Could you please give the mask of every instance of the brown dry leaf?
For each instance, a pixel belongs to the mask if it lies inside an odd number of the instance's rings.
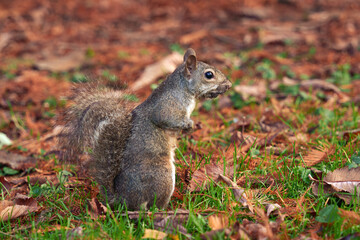
[[[188,44],[201,39],[208,35],[208,31],[204,29],[202,29],[197,31],[196,31],[182,36],[180,39],[180,43],[183,44]]]
[[[168,235],[168,234],[157,230],[149,229],[145,229],[145,232],[143,237],[141,238],[144,239],[148,238],[152,239],[161,240],[167,237]]]
[[[54,72],[66,72],[72,69],[80,67],[84,62],[85,60],[85,51],[80,49],[78,49],[65,56],[59,57],[55,57],[53,56],[41,61],[38,61],[34,64],[41,70],[48,70]]]
[[[38,205],[37,206],[37,202],[34,198],[18,193],[16,193],[14,201],[16,205],[25,205],[31,207],[37,207]]]
[[[0,179],[0,186],[2,186],[8,191],[10,191],[12,188],[12,184],[9,182],[8,181],[5,177],[1,176]]]
[[[262,208],[255,208],[256,215],[258,216],[261,223],[254,222],[250,222],[248,219],[244,219],[242,224],[238,228],[244,230],[244,231],[250,239],[277,239],[275,234],[280,231],[280,227],[284,220],[285,215],[279,215],[275,222],[270,222],[269,219]]]
[[[220,214],[216,215],[212,215],[208,217],[209,227],[213,230],[218,230],[226,228],[229,224],[229,220],[227,216]]]
[[[261,81],[259,82],[258,82],[254,85],[251,86],[247,85],[238,85],[234,87],[234,90],[242,95],[242,96],[246,101],[251,96],[255,97],[258,101],[262,101],[266,97],[266,93],[267,89],[265,81]]]
[[[191,192],[195,191],[199,191],[202,189],[206,189],[207,186],[209,182],[218,180],[219,175],[223,173],[223,169],[219,167],[219,166],[212,162],[212,163],[205,165],[204,167],[197,170],[193,173],[192,178],[190,181],[189,187],[189,191]]]
[[[5,221],[9,219],[14,219],[18,217],[23,216],[29,213],[38,211],[40,207],[36,206],[37,207],[22,205],[15,205],[13,206],[9,206],[4,209],[0,212],[0,219],[3,221]]]
[[[1,53],[2,49],[6,48],[9,44],[11,42],[12,34],[10,33],[6,33],[2,32],[2,34],[0,36],[0,51]]]
[[[351,138],[356,138],[359,134],[360,136],[360,128],[356,129],[349,130],[338,132],[336,134],[341,137],[342,137],[347,140]]]
[[[44,184],[49,182],[49,183],[53,185],[57,185],[59,182],[59,180],[56,174],[48,175],[44,175],[39,174],[35,175],[28,177],[25,178],[26,182],[27,182],[31,185],[35,185],[37,184],[39,185]]]
[[[233,122],[227,130],[228,132],[232,132],[238,130],[242,130],[247,127],[252,123],[252,119],[244,115],[239,115],[235,117],[234,116]]]
[[[141,76],[135,81],[133,85],[131,85],[131,89],[132,91],[136,91],[150,84],[156,80],[158,78],[169,73],[173,72],[180,63],[182,63],[183,59],[181,55],[177,52],[173,52],[173,53],[167,56],[161,60],[151,65],[147,66]]]
[[[219,176],[219,181],[221,181],[225,183],[229,186],[230,186],[233,192],[235,199],[240,202],[243,206],[249,206],[250,211],[251,209],[251,208],[248,204],[247,198],[245,192],[241,187],[237,186],[237,184],[229,179],[229,178],[221,174]]]
[[[334,171],[329,173],[324,177],[323,181],[316,179],[309,175],[309,177],[313,182],[312,189],[314,194],[318,196],[319,185],[321,184],[323,185],[322,189],[325,194],[334,194],[345,201],[346,204],[350,204],[352,199],[354,196],[355,192],[357,193],[356,197],[360,199],[360,167],[350,169],[347,167],[343,167],[345,168],[338,169]]]
[[[234,235],[230,238],[233,239],[250,240],[250,237],[249,237],[247,232],[245,230],[240,224],[239,222],[236,222],[233,227],[233,231]]]
[[[306,167],[310,167],[315,165],[327,159],[329,149],[324,149],[316,150],[318,149],[313,149],[309,152],[304,156],[303,155],[303,160],[304,164]]]
[[[259,124],[263,132],[274,132],[281,131],[289,128],[288,127],[288,126],[278,119],[278,117],[273,114],[275,113],[270,112],[266,112],[261,118],[259,122]]]
[[[260,37],[260,41],[265,44],[272,44],[279,43],[283,44],[287,41],[298,42],[302,40],[304,40],[304,36],[288,28],[280,29],[278,28],[284,28],[277,25],[276,29],[269,30],[271,29],[261,31],[259,35]]]
[[[264,187],[262,186],[268,187],[274,184],[279,178],[278,174],[274,173],[275,174],[262,175],[258,175],[244,176],[240,177],[237,181],[237,184],[241,186],[246,187],[248,182],[251,182],[251,186],[256,187],[254,188],[259,188]]]
[[[300,86],[304,88],[309,89],[310,87],[314,89],[330,90],[338,94],[343,95],[344,93],[335,85],[331,83],[324,80],[318,79],[313,79],[309,80],[304,80],[300,82]]]
[[[309,140],[309,135],[305,133],[297,132],[299,133],[297,133],[293,136],[288,136],[286,137],[289,142],[294,143],[294,142],[306,144]]]
[[[261,135],[260,137],[256,139],[252,138],[249,138],[249,143],[246,144],[241,147],[241,152],[246,153],[249,151],[252,146],[264,147],[265,146],[269,145],[278,135],[281,131],[282,130],[278,130],[278,131],[272,134],[269,134],[263,137]]]
[[[352,194],[356,191],[359,196],[360,196],[360,167],[350,169],[347,167],[346,167],[339,169],[335,170],[332,172],[328,173],[324,179],[324,181],[332,186],[335,190],[348,192]]]
[[[278,204],[276,203],[274,204],[267,204],[266,207],[266,215],[269,217],[271,213],[281,208],[282,207]]]
[[[0,212],[1,212],[6,208],[14,205],[15,204],[11,201],[6,200],[2,200],[1,202],[0,200]]]
[[[32,157],[27,157],[17,154],[4,151],[0,151],[0,164],[3,164],[8,166],[13,169],[20,170],[25,170],[29,168],[32,168],[36,166],[36,159]]]
[[[189,215],[189,210],[179,209],[176,211],[170,211],[166,213],[170,214],[168,216],[164,216],[164,214],[160,215],[156,213],[151,214],[154,219],[154,228],[165,232],[169,234],[175,234],[175,236],[177,232],[179,232],[188,237],[191,238],[186,229],[183,225],[187,222]]]
[[[344,219],[346,226],[347,224],[347,228],[350,227],[355,226],[359,226],[360,224],[360,215],[358,213],[351,211],[349,211],[339,208],[339,215]]]
[[[250,222],[248,219],[244,219],[242,224],[240,225],[240,229],[244,229],[244,231],[249,238],[251,239],[255,239],[262,240],[269,239],[269,235],[267,231],[266,227],[259,223]]]
[[[92,198],[88,203],[90,208],[89,209],[89,213],[92,219],[94,220],[98,219],[99,216],[105,214],[107,212],[107,208],[100,202],[99,202],[97,198]]]

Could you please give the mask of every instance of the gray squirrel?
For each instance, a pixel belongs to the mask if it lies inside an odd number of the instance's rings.
[[[176,147],[177,138],[181,132],[187,133],[193,130],[194,122],[189,118],[195,107],[196,99],[207,98],[214,98],[228,90],[231,86],[231,82],[217,69],[203,62],[197,60],[195,51],[190,48],[185,52],[183,63],[159,85],[145,101],[133,109],[130,109],[120,91],[89,88],[79,90],[74,97],[74,103],[67,111],[65,115],[66,122],[63,128],[60,141],[60,145],[71,155],[80,153],[86,149],[90,149],[90,172],[101,187],[101,192],[107,199],[110,206],[119,203],[125,204],[129,210],[147,209],[154,204],[159,208],[166,208],[175,189],[175,180],[174,151]]]

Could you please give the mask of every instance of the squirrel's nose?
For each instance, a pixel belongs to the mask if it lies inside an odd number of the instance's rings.
[[[225,83],[224,84],[227,89],[230,89],[232,85],[232,83],[230,81],[226,79]]]

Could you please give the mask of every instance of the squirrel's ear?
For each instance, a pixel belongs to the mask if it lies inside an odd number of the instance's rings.
[[[191,48],[189,48],[184,55],[185,71],[187,74],[188,75],[189,75],[194,71],[196,70],[196,63],[197,61],[196,56],[196,52]]]

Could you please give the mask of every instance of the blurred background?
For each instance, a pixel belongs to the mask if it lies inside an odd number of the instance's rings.
[[[147,66],[165,60],[165,66],[177,64],[181,61],[181,55],[171,55],[172,51],[182,54],[189,46],[195,49],[200,59],[216,66],[225,72],[235,84],[252,84],[265,80],[266,84],[254,90],[255,98],[263,99],[270,80],[280,79],[284,76],[297,79],[338,79],[332,75],[346,73],[350,79],[357,78],[360,68],[359,40],[360,24],[359,18],[360,2],[355,0],[311,0],[297,1],[293,0],[193,1],[149,1],[105,0],[101,1],[89,0],[67,0],[57,1],[49,0],[9,1],[1,0],[0,6],[0,130],[11,139],[25,138],[31,136],[37,136],[48,131],[54,123],[53,117],[64,104],[62,100],[68,93],[72,82],[85,82],[89,79],[105,78],[119,86],[123,84],[129,86],[139,79]],[[145,84],[138,86],[133,97],[141,100],[151,93],[152,89],[173,69],[165,67],[164,73],[156,74]],[[239,108],[243,105],[232,95],[232,106]],[[359,91],[352,85],[351,96],[358,97]],[[341,74],[341,84],[349,83]],[[152,75],[152,71],[144,73]]]

